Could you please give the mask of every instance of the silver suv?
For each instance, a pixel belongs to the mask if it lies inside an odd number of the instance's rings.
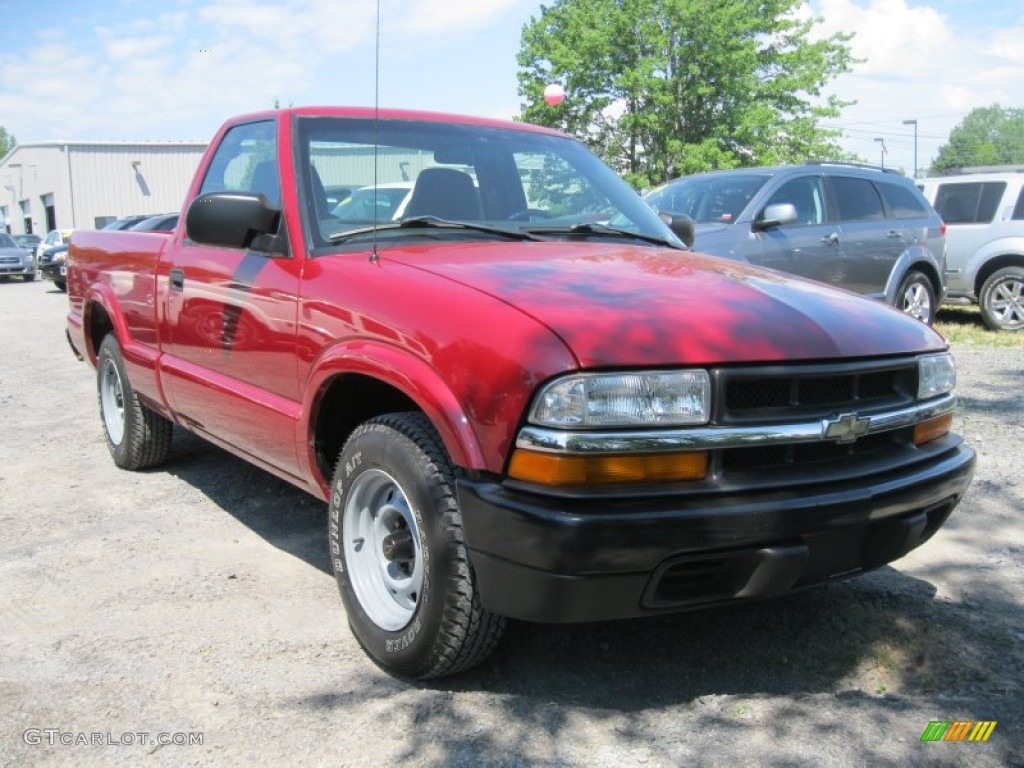
[[[809,162],[803,165],[710,172],[678,179],[648,193],[644,200],[665,214],[690,216],[696,223],[694,250],[769,267],[846,288],[888,302],[929,324],[945,294],[945,228],[938,215],[909,178],[871,166]]]
[[[985,326],[995,330],[1021,330],[1024,326],[1024,171],[971,174],[949,177],[925,179],[918,181],[925,196],[934,206],[948,226],[947,277],[949,299],[979,303]]]

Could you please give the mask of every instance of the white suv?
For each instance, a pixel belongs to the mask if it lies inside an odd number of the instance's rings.
[[[1018,172],[980,173],[919,180],[918,185],[947,225],[947,299],[978,302],[985,325],[994,330],[1024,330],[1024,170]]]

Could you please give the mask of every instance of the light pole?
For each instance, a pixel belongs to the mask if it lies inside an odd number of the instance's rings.
[[[918,170],[918,123],[917,119],[908,119],[902,121],[904,125],[913,125],[914,131],[914,162],[912,178],[916,179]]]
[[[875,137],[874,141],[880,143],[880,151],[881,167],[884,171],[885,165],[885,153],[886,151],[884,143],[884,138],[879,137]]]

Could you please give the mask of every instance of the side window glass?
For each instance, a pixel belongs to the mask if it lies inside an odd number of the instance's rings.
[[[765,208],[769,205],[789,203],[795,207],[797,214],[797,221],[787,226],[798,226],[819,225],[825,222],[824,194],[820,177],[814,176],[806,176],[789,180],[780,186],[771,196],[767,202]]]
[[[885,183],[878,183],[878,187],[888,207],[893,218],[922,218],[928,215],[925,201],[908,188],[899,184]]]
[[[993,221],[1006,188],[1006,184],[1002,182],[994,183],[989,182],[982,185],[982,190],[977,213],[977,221],[987,223]]]
[[[200,194],[223,191],[263,194],[272,205],[279,206],[281,198],[280,184],[276,146],[276,125],[274,121],[262,121],[235,126],[226,133],[215,153],[202,183]]]
[[[881,220],[885,218],[881,199],[874,185],[867,179],[851,177],[833,176],[829,180],[836,201],[839,219],[848,222]]]
[[[1006,187],[1005,182],[967,182],[940,184],[936,198],[935,207],[947,224],[989,223],[993,220]]]
[[[1024,220],[1024,185],[1022,185],[1021,189],[1016,202],[1012,215],[1012,220]]]

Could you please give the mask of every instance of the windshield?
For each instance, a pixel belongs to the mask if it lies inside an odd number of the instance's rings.
[[[0,247],[7,248],[14,248],[19,247],[17,243],[9,236],[0,232]]]
[[[741,174],[696,175],[671,182],[647,194],[644,199],[656,210],[674,214],[685,214],[698,223],[730,223],[736,220],[754,195],[770,179],[768,175]]]
[[[363,245],[375,233],[381,239],[494,237],[506,233],[543,231],[542,238],[622,236],[623,233],[588,225],[608,224],[614,217],[614,228],[637,235],[636,242],[652,242],[682,247],[677,238],[626,183],[574,139],[512,128],[428,121],[381,119],[376,127],[369,118],[299,117],[296,163],[304,185],[306,231],[314,249],[335,250],[330,244]],[[425,217],[472,227],[398,226],[401,221],[419,222]],[[338,187],[354,190],[351,196],[331,206],[327,191]]]

